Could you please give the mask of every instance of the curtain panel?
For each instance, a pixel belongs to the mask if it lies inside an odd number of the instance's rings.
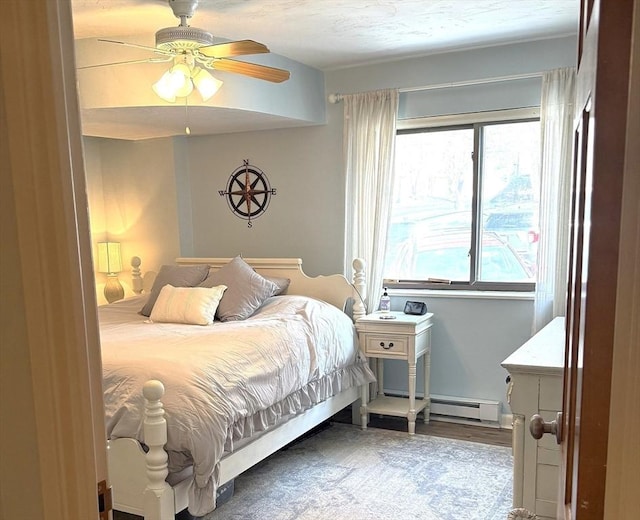
[[[395,88],[377,91],[343,95],[344,111],[343,152],[345,164],[346,193],[345,238],[345,273],[351,273],[351,263],[354,258],[363,258],[367,264],[367,295],[362,295],[368,312],[376,311],[382,291],[384,261],[386,249],[386,242],[391,210],[395,151],[396,125],[399,93]]]
[[[565,314],[566,304],[571,193],[571,172],[572,168],[574,107],[576,74],[574,68],[563,68],[546,72],[543,76],[540,114],[541,130],[540,223],[540,239],[538,251],[538,272],[536,285],[533,333],[537,332],[554,318]]]

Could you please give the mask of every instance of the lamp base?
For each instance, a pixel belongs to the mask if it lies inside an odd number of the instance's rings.
[[[124,298],[124,289],[119,280],[117,275],[107,275],[107,281],[104,288],[104,295],[108,303],[112,303],[116,301],[120,300]]]

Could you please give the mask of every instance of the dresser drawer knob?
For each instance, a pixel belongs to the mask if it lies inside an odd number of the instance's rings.
[[[393,347],[394,346],[393,342],[390,342],[386,347],[384,342],[380,342],[380,345],[382,348],[387,350]]]

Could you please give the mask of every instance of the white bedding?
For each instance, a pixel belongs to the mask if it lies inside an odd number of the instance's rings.
[[[176,472],[193,463],[195,480],[191,483],[189,512],[200,517],[215,508],[215,492],[217,485],[217,464],[225,451],[232,451],[234,442],[274,425],[280,417],[300,412],[348,387],[373,380],[373,375],[358,350],[356,333],[352,321],[335,307],[320,301],[300,296],[279,296],[270,298],[251,318],[237,322],[216,322],[209,326],[155,323],[138,314],[145,297],[136,297],[99,308],[107,433],[109,438],[130,437],[143,441],[143,407],[142,386],[149,378],[163,381],[166,391],[163,402],[166,411],[170,472]]]

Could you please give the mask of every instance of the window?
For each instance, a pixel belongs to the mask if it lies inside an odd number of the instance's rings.
[[[393,287],[396,279],[400,286],[455,288],[491,290],[534,290],[538,239],[539,145],[540,121],[530,119],[474,123],[451,126],[399,130],[396,142],[396,173],[391,218],[385,262],[385,283]]]

